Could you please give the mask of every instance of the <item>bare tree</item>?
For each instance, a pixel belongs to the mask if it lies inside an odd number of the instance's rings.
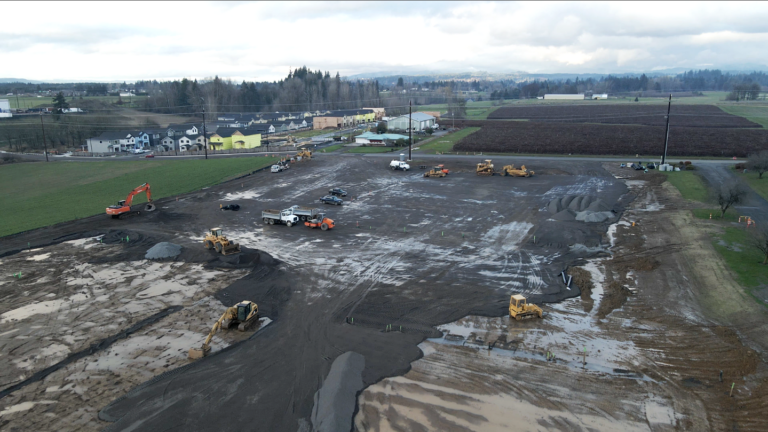
[[[768,226],[764,225],[757,226],[756,230],[757,232],[753,234],[752,239],[753,244],[755,248],[762,252],[764,256],[763,264],[768,263]]]
[[[720,205],[721,213],[721,218],[724,217],[725,212],[732,206],[741,203],[747,194],[747,190],[741,182],[730,182],[722,185],[718,194],[718,204]]]
[[[758,178],[761,179],[763,174],[768,171],[768,150],[764,150],[757,153],[750,155],[747,162],[747,168],[756,171],[758,174]]]

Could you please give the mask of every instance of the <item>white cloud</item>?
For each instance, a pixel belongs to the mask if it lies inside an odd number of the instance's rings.
[[[4,18],[0,33],[0,77],[20,77],[30,79],[123,80],[214,76],[253,80],[275,80],[284,77],[290,68],[302,66],[349,75],[384,70],[481,70],[503,72],[526,70],[532,72],[626,72],[677,67],[719,67],[763,62],[768,35],[764,29],[768,14],[768,3],[638,3],[376,2],[116,3],[54,3],[4,2],[2,7]]]

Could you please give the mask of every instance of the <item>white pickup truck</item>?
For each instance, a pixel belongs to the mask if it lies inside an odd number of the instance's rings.
[[[292,209],[283,210],[283,211],[271,209],[267,209],[262,212],[262,218],[264,223],[272,225],[277,224],[284,224],[290,227],[298,223],[299,219],[297,216],[293,215]]]
[[[402,170],[407,171],[410,169],[410,165],[407,163],[403,161],[396,160],[392,160],[389,165],[392,170]]]

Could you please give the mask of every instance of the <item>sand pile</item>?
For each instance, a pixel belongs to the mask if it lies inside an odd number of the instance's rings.
[[[169,258],[178,256],[181,252],[182,247],[179,245],[167,242],[162,242],[157,244],[148,250],[145,256],[146,259],[158,259]]]
[[[322,432],[331,432],[351,430],[354,411],[356,404],[357,392],[363,389],[362,372],[365,366],[365,356],[349,351],[336,358],[322,386],[315,394],[315,399],[311,419],[313,431]]]
[[[600,199],[592,196],[566,195],[566,196],[554,199],[547,204],[547,210],[553,214],[552,219],[564,221],[602,222],[613,219],[615,216],[610,207]]]

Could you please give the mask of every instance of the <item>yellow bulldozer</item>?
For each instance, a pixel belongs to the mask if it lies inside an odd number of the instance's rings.
[[[534,176],[535,172],[527,169],[524,164],[518,169],[513,165],[507,165],[503,167],[501,174],[503,176],[525,177],[529,177]]]
[[[527,304],[526,298],[524,296],[517,294],[511,295],[509,306],[509,313],[511,317],[519,321],[520,320],[538,317],[539,318],[543,318],[543,312],[541,308],[533,304]]]
[[[301,149],[296,155],[297,161],[299,157],[303,160],[311,160],[312,156],[312,152],[306,149]]]
[[[444,165],[441,164],[434,167],[428,171],[424,173],[424,177],[445,177],[449,170],[445,169],[444,170]]]
[[[476,173],[478,175],[488,176],[492,176],[495,174],[494,170],[494,166],[491,160],[486,160],[477,164]]]
[[[228,255],[241,252],[240,246],[238,243],[231,241],[226,237],[224,236],[221,228],[212,228],[206,235],[203,241],[204,247],[207,249],[214,249],[223,255]]]
[[[198,359],[207,356],[210,352],[210,342],[217,331],[221,328],[228,329],[235,325],[238,325],[238,330],[245,331],[253,325],[258,319],[258,305],[248,300],[244,300],[234,306],[228,308],[221,317],[217,320],[200,348],[191,348],[188,353],[188,358],[192,360]]]

